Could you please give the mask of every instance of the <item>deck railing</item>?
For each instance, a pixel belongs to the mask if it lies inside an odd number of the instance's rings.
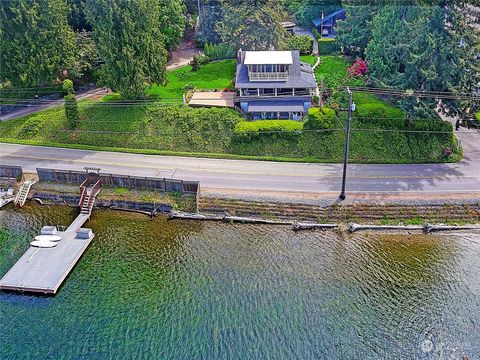
[[[250,81],[265,81],[286,80],[288,77],[289,73],[287,72],[249,72],[249,77]]]

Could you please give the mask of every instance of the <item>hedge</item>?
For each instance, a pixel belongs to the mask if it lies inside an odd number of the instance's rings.
[[[206,43],[204,47],[204,52],[206,57],[207,55],[210,59],[215,60],[231,59],[235,59],[237,53],[236,49],[229,45],[225,44],[220,44]]]
[[[356,110],[353,116],[365,123],[375,124],[376,125],[385,128],[402,128],[405,124],[406,117],[406,113],[400,109],[393,107],[388,104],[380,102],[374,103],[364,103],[356,106]]]
[[[304,129],[331,129],[335,128],[336,122],[336,112],[332,109],[326,107],[322,108],[310,108],[308,112],[308,117],[306,123],[305,121]]]
[[[320,55],[324,55],[336,53],[338,52],[338,46],[336,40],[332,38],[320,38],[322,39],[318,39],[319,47],[319,53]]]
[[[303,129],[303,123],[298,121],[288,120],[262,120],[258,121],[243,121],[236,124],[235,129],[235,133],[240,134],[252,133],[256,133],[266,131],[297,131]]]

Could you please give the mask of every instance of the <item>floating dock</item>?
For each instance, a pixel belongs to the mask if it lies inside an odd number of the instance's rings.
[[[0,281],[0,289],[48,294],[56,294],[63,282],[87,248],[95,236],[90,229],[77,228],[78,224],[83,223],[88,219],[88,215],[80,214],[77,218],[67,230],[63,232],[56,232],[54,233],[62,238],[54,248],[39,248],[30,246],[27,250],[9,271],[5,275]]]
[[[55,246],[46,248],[42,247],[30,246],[26,251],[0,281],[0,289],[5,290],[49,294],[56,294],[58,290],[68,275],[95,237],[91,229],[81,228],[90,217],[96,196],[101,188],[101,183],[96,174],[88,174],[87,178],[81,186],[81,198],[79,204],[81,212],[65,231],[59,233],[54,226],[44,226],[41,231],[41,235],[56,235],[62,238]]]

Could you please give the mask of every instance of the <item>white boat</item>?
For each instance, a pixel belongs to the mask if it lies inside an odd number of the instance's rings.
[[[35,240],[31,242],[30,241],[30,245],[34,247],[45,248],[52,248],[57,246],[57,244],[56,242],[48,241],[41,241]]]
[[[57,242],[63,239],[60,236],[56,235],[37,235],[36,237],[35,235],[35,240],[40,241],[46,241]]]

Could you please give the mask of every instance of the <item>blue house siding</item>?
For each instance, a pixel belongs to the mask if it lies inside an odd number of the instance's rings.
[[[251,67],[256,65],[250,62],[248,66],[244,63],[245,53],[240,50],[238,54],[236,78],[235,86],[239,93],[239,97],[237,103],[243,112],[249,115],[253,120],[266,119],[289,119],[300,120],[312,105],[312,96],[317,88],[317,84],[311,66],[300,61],[300,56],[299,51],[292,51],[292,63],[289,65],[287,77],[275,80],[258,81],[258,77],[252,77],[255,81],[250,81],[249,66],[252,73],[257,71]],[[268,65],[271,58],[262,59],[264,65]],[[275,54],[271,54],[272,60],[272,65],[275,65]]]

